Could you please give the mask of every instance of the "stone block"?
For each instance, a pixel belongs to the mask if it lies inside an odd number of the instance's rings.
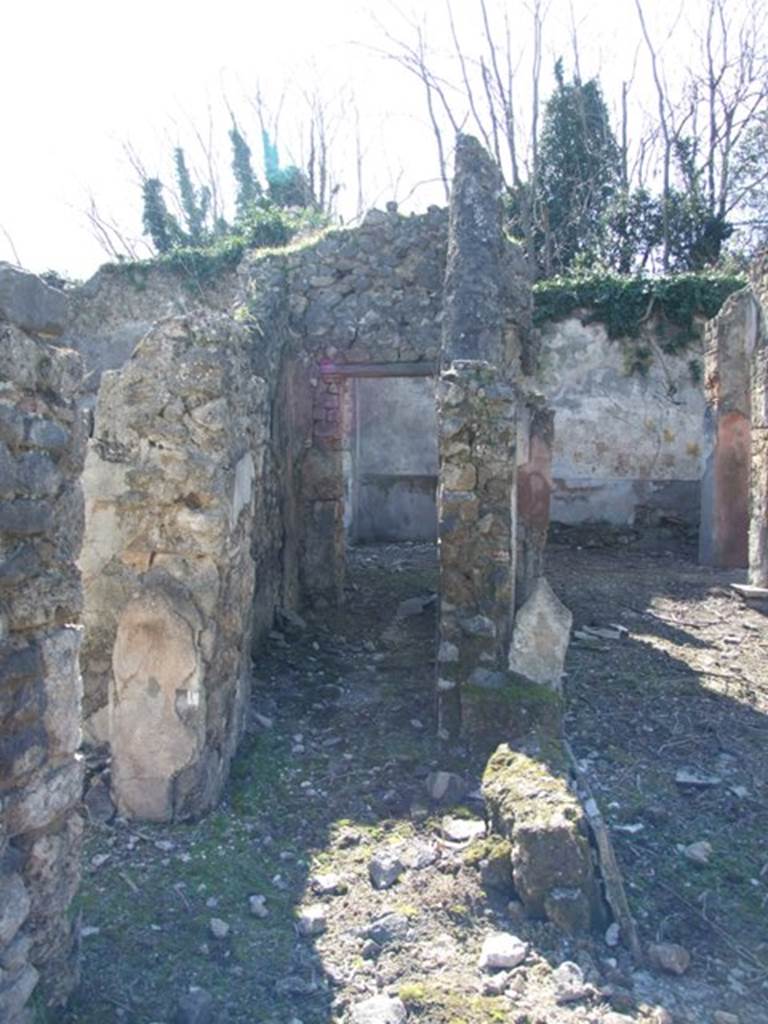
[[[29,779],[20,790],[12,792],[6,800],[6,827],[10,836],[43,829],[72,808],[82,797],[84,770],[82,761],[78,758],[68,759],[62,766],[46,767]]]
[[[515,620],[509,656],[509,670],[531,682],[545,686],[559,692],[572,623],[572,614],[556,595],[544,577],[540,577],[533,586],[529,597],[519,610]]]
[[[68,307],[65,293],[48,285],[35,275],[6,263],[0,263],[0,316],[23,329],[37,334],[58,335],[63,332],[67,317]]]
[[[43,662],[46,686],[46,706],[43,720],[51,755],[55,757],[74,753],[80,745],[81,729],[82,680],[79,668],[79,652],[84,628],[80,626],[66,626],[46,634],[40,639],[40,650]]]
[[[527,912],[533,917],[548,918],[566,931],[574,931],[598,922],[602,911],[596,885],[584,811],[569,788],[565,757],[556,738],[529,739],[524,749],[516,750],[505,744],[500,745],[488,762],[483,779],[483,791],[495,829],[510,840],[514,886]]]
[[[9,945],[28,916],[31,904],[30,898],[22,879],[18,874],[14,873],[0,877],[0,951]],[[6,970],[12,969],[6,966]]]
[[[158,578],[127,604],[119,618],[113,656],[114,683],[110,697],[114,795],[120,813],[149,820],[172,820],[174,813],[174,778],[200,756],[205,744],[205,695],[201,687],[203,666],[197,638],[204,625],[189,596],[170,580]]]

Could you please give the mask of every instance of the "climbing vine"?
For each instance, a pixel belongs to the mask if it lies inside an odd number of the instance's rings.
[[[636,338],[645,322],[653,322],[663,350],[670,353],[683,351],[696,336],[695,317],[711,318],[716,315],[726,298],[732,293],[744,287],[748,281],[743,276],[712,271],[655,278],[602,273],[575,277],[555,277],[534,284],[534,320],[536,324],[567,318],[577,310],[587,310],[586,322],[602,322],[611,338]]]

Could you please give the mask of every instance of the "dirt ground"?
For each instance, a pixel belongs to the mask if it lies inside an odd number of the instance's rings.
[[[117,822],[89,824],[84,881],[77,906],[82,915],[82,982],[65,1024],[224,1024],[329,1024],[354,1020],[354,1007],[379,992],[401,1001],[410,1024],[621,1024],[631,1022],[768,1023],[768,674],[768,621],[734,597],[724,576],[672,555],[552,545],[547,576],[574,613],[576,627],[621,625],[622,638],[575,641],[567,658],[567,735],[608,821],[643,942],[678,942],[691,953],[691,965],[680,978],[633,964],[625,950],[607,945],[604,936],[566,939],[547,924],[522,920],[512,892],[489,886],[474,853],[477,841],[453,842],[447,818],[483,822],[483,807],[476,792],[483,765],[461,746],[448,750],[435,741],[433,691],[436,561],[429,545],[361,548],[351,553],[346,605],[276,631],[254,665],[253,714],[223,802],[216,812],[194,825],[158,827]],[[493,976],[477,966],[482,942],[493,931],[513,932],[528,944],[527,958],[514,970]],[[424,779],[437,767],[462,774],[467,791],[450,806],[430,801]],[[404,869],[390,888],[374,889],[368,873],[372,856],[395,853]],[[314,934],[302,934],[298,916],[306,906],[317,906]],[[401,601],[424,596],[424,611],[398,618]]]

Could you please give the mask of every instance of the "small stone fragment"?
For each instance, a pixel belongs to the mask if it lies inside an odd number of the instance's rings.
[[[605,942],[609,947],[613,947],[617,946],[620,940],[620,928],[618,923],[614,922],[606,928],[605,937]]]
[[[391,998],[385,995],[377,995],[352,1006],[350,1013],[350,1024],[402,1024],[406,1021],[407,1013],[405,1006],[399,998]]]
[[[484,821],[477,819],[465,819],[446,816],[442,820],[441,825],[444,838],[454,842],[466,842],[485,835],[486,831],[486,825]]]
[[[501,971],[484,979],[482,989],[484,995],[493,996],[501,995],[508,986],[510,978],[509,974],[505,971]]]
[[[556,691],[560,690],[564,664],[573,621],[571,612],[560,600],[544,577],[538,577],[530,595],[516,614],[509,656],[509,670],[535,683],[546,686]]]
[[[720,1010],[713,1013],[713,1024],[740,1024],[740,1019],[738,1015],[725,1011]]]
[[[342,879],[340,875],[333,873],[324,873],[313,876],[310,883],[312,889],[317,895],[326,896],[331,896],[345,894],[348,890],[347,883]]]
[[[678,944],[670,943],[649,944],[648,951],[649,959],[655,966],[668,973],[678,975],[683,975],[690,965],[691,957],[687,950]]]
[[[407,933],[409,925],[408,918],[395,912],[385,914],[372,922],[365,931],[365,937],[373,941],[380,947],[397,940],[403,939]]]
[[[426,779],[425,784],[429,798],[437,802],[454,803],[462,799],[466,791],[466,787],[462,778],[455,773],[444,771],[431,771]]]
[[[583,998],[589,993],[585,984],[582,970],[578,965],[572,962],[566,961],[558,966],[553,973],[553,979],[555,986],[556,998],[559,1003],[568,1003],[577,1001]]]
[[[299,933],[304,936],[309,937],[316,936],[324,933],[327,927],[327,921],[325,907],[321,904],[315,904],[300,910],[297,920],[297,925]]]
[[[85,795],[83,802],[90,821],[103,824],[108,823],[115,817],[116,809],[111,798],[108,786],[100,779],[91,785]]]
[[[694,769],[683,768],[677,771],[675,777],[675,781],[678,785],[696,788],[705,788],[717,786],[721,783],[721,777]]]
[[[258,894],[249,896],[249,908],[252,915],[259,918],[263,918],[267,917],[269,912],[266,906],[266,897],[263,895]]]
[[[406,845],[401,849],[400,858],[406,868],[417,870],[422,870],[431,866],[439,859],[439,850],[434,844],[418,840]]]
[[[197,987],[193,987],[178,1000],[177,1008],[174,1020],[176,1024],[214,1024],[214,1005],[212,996],[204,989]]]
[[[674,1024],[674,1019],[672,1014],[665,1008],[661,1006],[656,1006],[651,1013],[651,1018],[652,1024]],[[736,1018],[736,1024],[738,1024],[738,1020]]]
[[[212,918],[209,923],[209,929],[212,937],[218,940],[222,940],[227,938],[230,932],[230,925],[225,921],[219,918]]]
[[[528,952],[528,945],[515,935],[503,932],[498,932],[489,934],[484,940],[479,961],[480,970],[490,971],[500,969],[510,969],[519,965],[525,958]]]
[[[386,850],[381,850],[374,854],[369,863],[368,868],[371,883],[376,890],[386,889],[395,884],[404,870],[404,866],[396,853]]]
[[[683,854],[689,861],[700,866],[704,866],[708,864],[710,860],[712,852],[712,845],[707,841],[699,841],[686,846],[683,850]]]

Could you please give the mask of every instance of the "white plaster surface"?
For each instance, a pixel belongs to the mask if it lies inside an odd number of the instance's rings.
[[[693,381],[688,361],[702,356],[700,344],[693,344],[679,357],[656,351],[647,376],[627,375],[624,362],[625,342],[609,338],[602,323],[584,324],[577,318],[546,324],[541,330],[542,366],[539,385],[555,411],[555,435],[552,472],[554,483],[552,520],[569,524],[601,519],[618,525],[633,524],[638,504],[674,504],[698,486],[704,452],[704,397],[702,384]]]

